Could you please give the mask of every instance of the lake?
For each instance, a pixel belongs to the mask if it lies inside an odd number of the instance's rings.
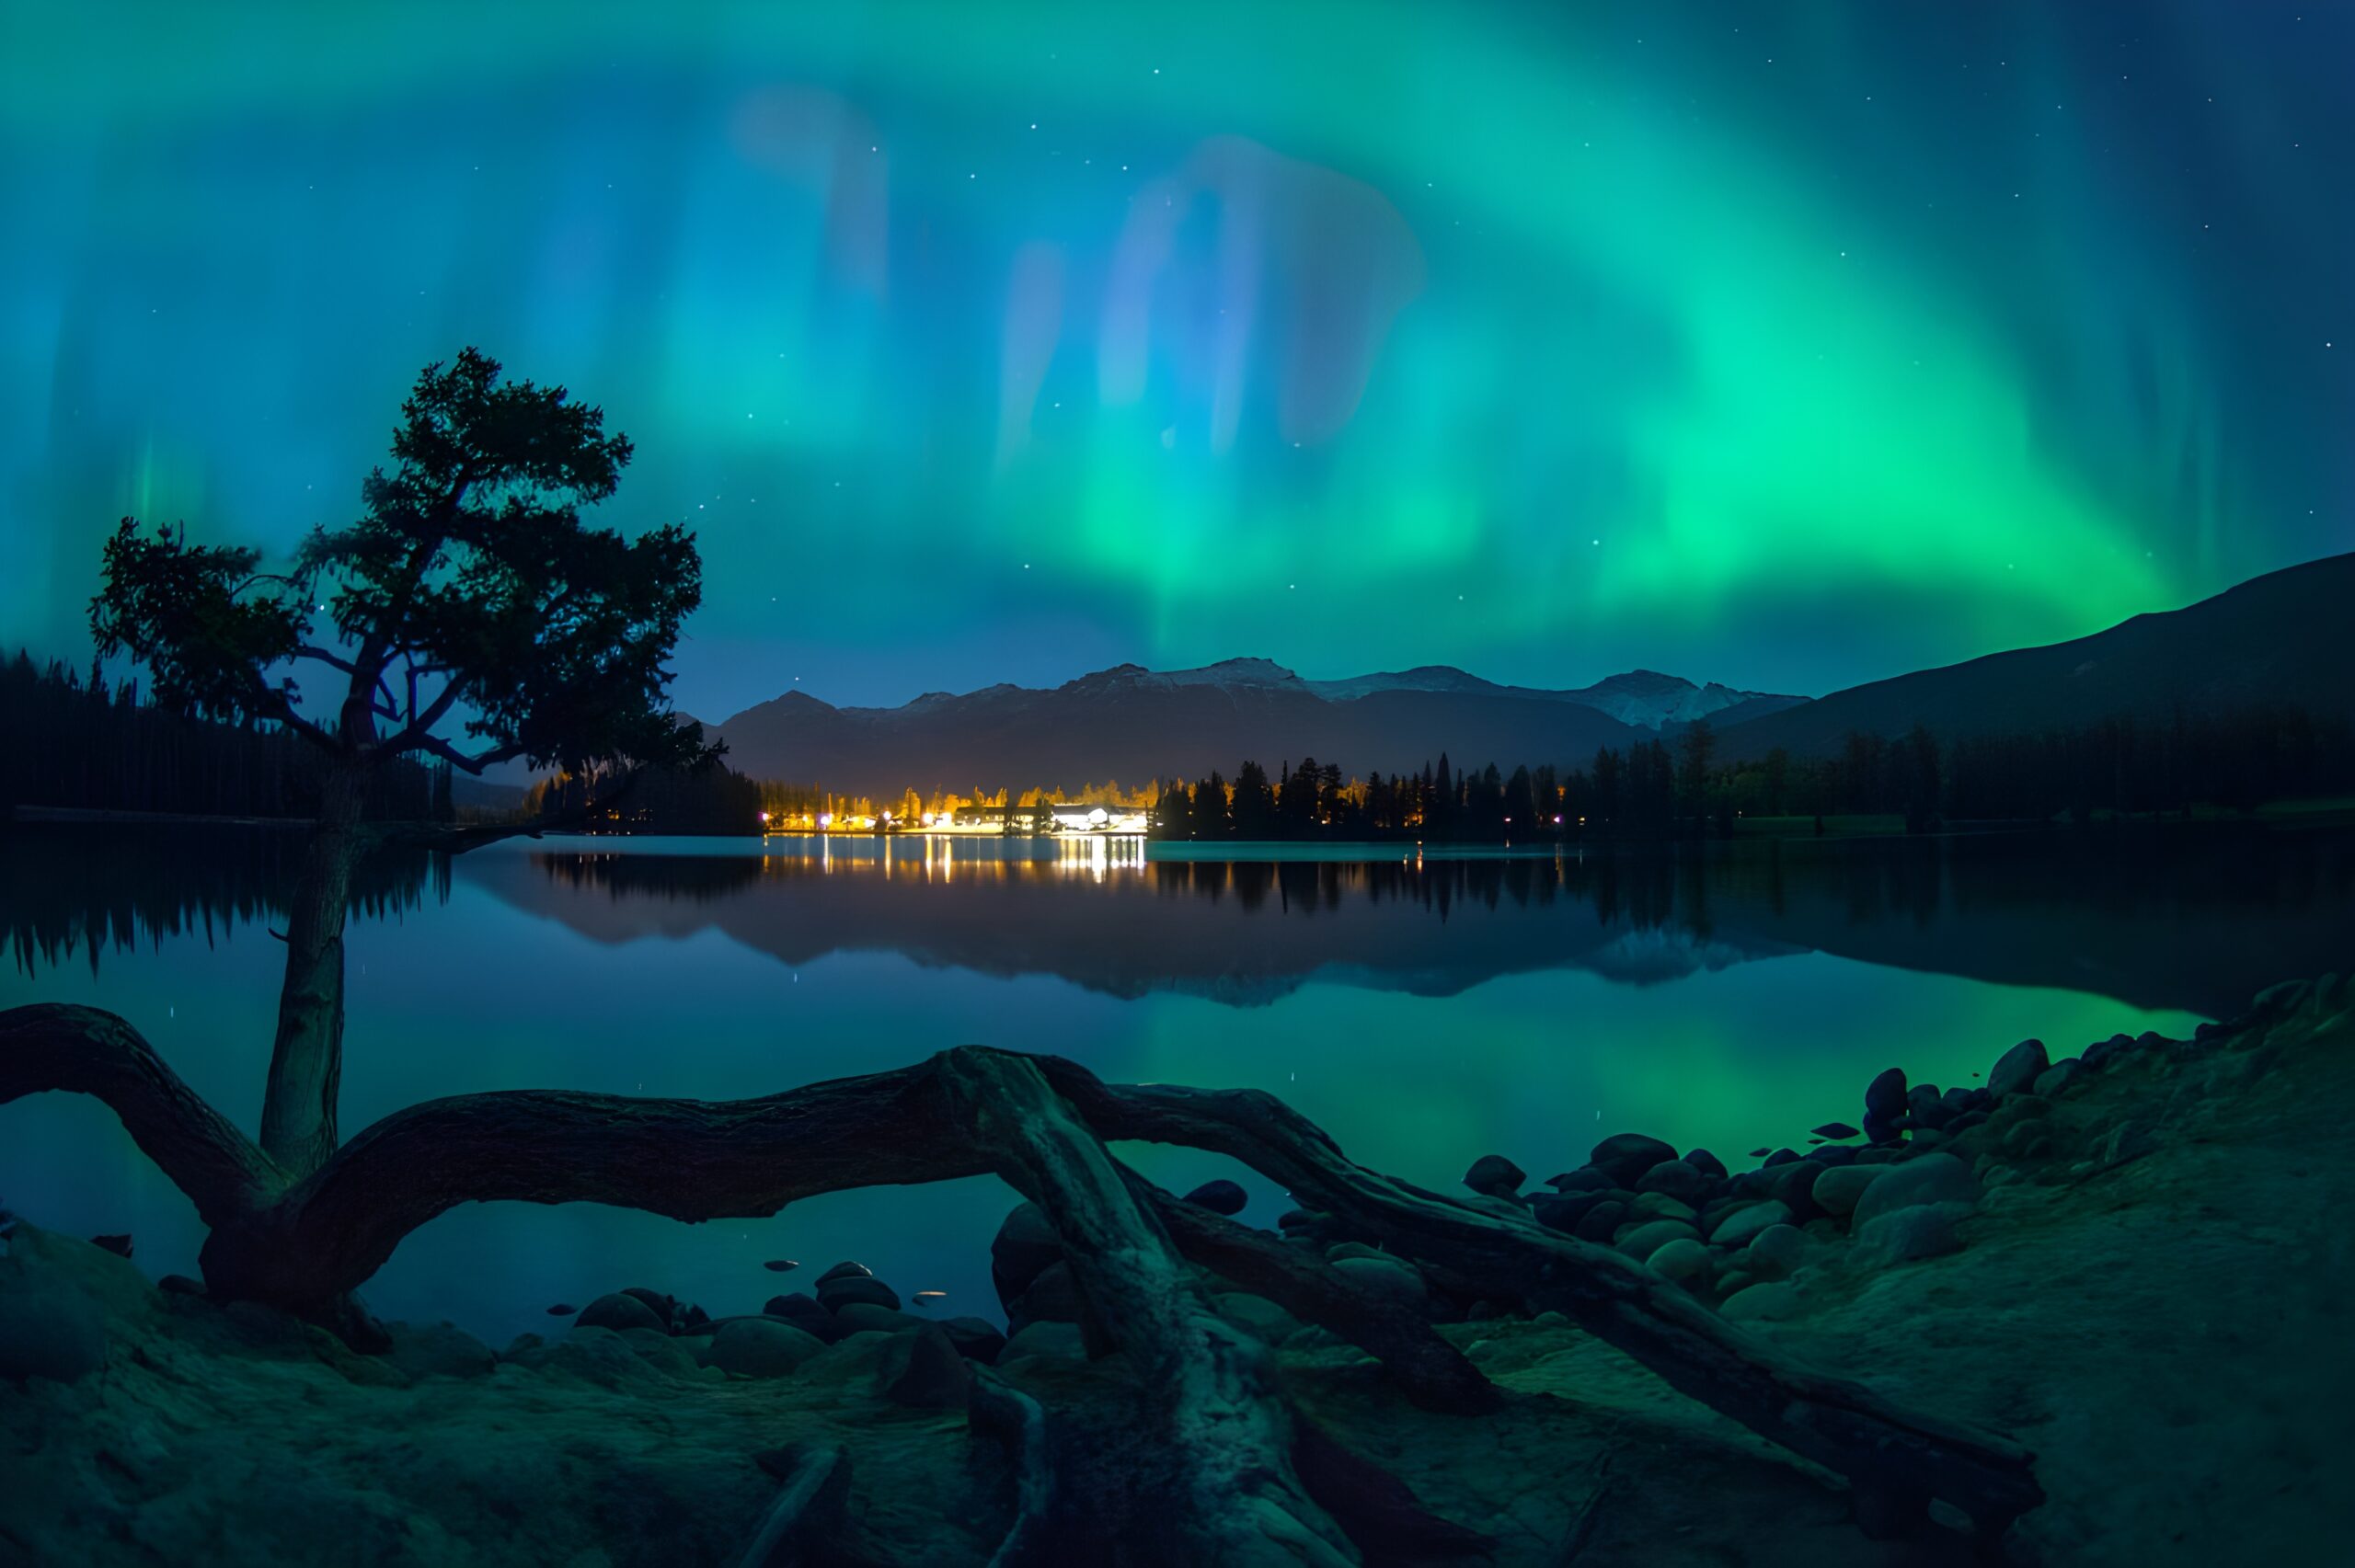
[[[1670,848],[1443,854],[1398,846],[1153,848],[1131,841],[561,839],[511,841],[457,858],[387,855],[362,877],[350,932],[343,1130],[426,1097],[522,1086],[727,1099],[879,1069],[968,1041],[1074,1057],[1107,1079],[1264,1087],[1287,1098],[1361,1162],[1444,1189],[1482,1152],[1507,1153],[1537,1179],[1576,1165],[1604,1134],[1640,1129],[1729,1160],[1859,1115],[1866,1081],[1893,1063],[1919,1081],[1970,1083],[2013,1041],[2034,1034],[2062,1056],[2118,1031],[2184,1034],[2278,979],[2344,968],[2355,940],[2355,832],[2219,825],[1923,840],[1806,840]],[[188,1082],[250,1131],[257,1124],[283,948],[270,935],[301,843],[292,830],[20,828],[0,841],[1,1002],[83,1001],[124,1013]],[[454,1321],[493,1343],[555,1324],[544,1309],[638,1283],[738,1312],[846,1257],[865,1261],[901,1290],[946,1289],[941,1312],[996,1316],[986,1244],[1013,1196],[994,1180],[831,1195],[769,1219],[692,1225],[591,1206],[470,1205],[417,1231],[363,1293],[383,1317]],[[0,1198],[39,1223],[80,1234],[130,1231],[150,1272],[195,1272],[196,1217],[94,1101],[46,1094],[0,1107]],[[1166,1185],[1237,1175],[1264,1225],[1290,1204],[1265,1181],[1196,1150],[1126,1150]],[[780,1256],[804,1266],[781,1279],[760,1265]]]

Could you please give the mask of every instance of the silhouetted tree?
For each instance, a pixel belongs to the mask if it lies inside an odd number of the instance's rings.
[[[1232,818],[1234,835],[1245,841],[1262,841],[1275,838],[1278,825],[1276,796],[1263,768],[1258,762],[1246,761],[1240,765],[1233,788]]]
[[[342,933],[352,865],[372,840],[359,826],[370,784],[389,762],[421,753],[474,774],[511,758],[598,778],[624,764],[686,765],[709,758],[698,726],[676,726],[668,711],[664,661],[699,594],[699,564],[691,535],[671,525],[632,540],[582,524],[580,509],[609,498],[632,451],[625,436],[603,434],[601,410],[526,381],[501,384],[499,364],[471,349],[419,375],[394,435],[391,467],[372,472],[354,523],[313,532],[284,573],[262,572],[257,550],[190,544],[178,528],[146,532],[127,517],[104,547],[103,585],[89,612],[99,655],[126,654],[147,671],[156,703],[176,711],[281,727],[327,757],[315,830],[286,925],[287,962],[261,1128],[261,1148],[293,1181],[314,1171],[335,1150],[343,998]],[[322,668],[341,689],[322,704],[308,703],[296,671]]]

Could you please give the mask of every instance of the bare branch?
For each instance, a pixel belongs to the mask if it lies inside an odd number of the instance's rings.
[[[271,1200],[284,1183],[283,1174],[260,1149],[178,1078],[124,1019],[97,1009],[60,1004],[37,1004],[0,1012],[0,1103],[44,1091],[87,1093],[110,1106],[141,1150],[192,1200],[206,1225],[218,1229],[238,1224]]]
[[[355,674],[357,667],[350,660],[315,645],[302,644],[293,649],[293,657],[309,658],[325,664],[347,674]]]
[[[447,715],[461,694],[462,683],[454,680],[449,682],[421,714],[414,713],[405,727],[384,743],[383,750],[387,754],[425,747],[432,727]],[[415,674],[425,671],[418,670],[411,673],[412,706]]]
[[[478,776],[488,767],[523,754],[524,748],[518,744],[509,744],[470,757],[440,737],[405,730],[402,735],[410,737],[403,749],[427,750],[471,775]]]

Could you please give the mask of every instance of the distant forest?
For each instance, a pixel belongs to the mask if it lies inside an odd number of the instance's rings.
[[[289,731],[263,726],[240,726],[172,712],[145,702],[133,682],[110,689],[101,681],[86,681],[59,661],[39,668],[23,650],[0,667],[0,818],[17,805],[178,815],[304,818],[316,814],[327,760],[318,749]],[[454,820],[449,769],[403,758],[379,772],[364,813],[373,819]]]
[[[2346,719],[2318,719],[2298,708],[2266,708],[2152,726],[2122,718],[2083,729],[1970,738],[1945,748],[1923,727],[1895,740],[1852,733],[1839,756],[1800,760],[1779,750],[1735,764],[1718,761],[1718,738],[1704,720],[1676,739],[1599,750],[1588,768],[1454,769],[1445,754],[1416,774],[1347,780],[1339,766],[1306,759],[1270,776],[1258,762],[1244,761],[1231,781],[1215,773],[1195,784],[1166,784],[1155,805],[1154,836],[1166,840],[1304,841],[1397,838],[1474,842],[1556,837],[1671,838],[1724,835],[1742,818],[1902,817],[1909,832],[1926,832],[1949,822],[2090,819],[2100,814],[2188,814],[2197,807],[2247,810],[2274,800],[2355,794],[2355,736]]]
[[[2355,736],[2346,719],[2269,707],[2154,724],[2121,718],[2086,728],[1941,742],[1922,727],[1894,740],[1852,733],[1838,756],[1720,761],[1719,737],[1703,721],[1675,738],[1600,750],[1587,766],[1457,769],[1444,753],[1416,774],[1358,778],[1306,757],[1270,774],[1258,763],[1148,791],[1090,785],[1077,798],[1153,804],[1155,838],[1195,841],[1417,839],[1469,843],[1558,837],[1643,839],[1725,835],[1742,818],[1899,817],[1915,833],[1946,824],[2188,813],[2196,807],[2247,810],[2274,800],[2355,795]],[[54,661],[42,668],[23,652],[0,667],[0,817],[17,804],[177,815],[304,818],[316,812],[323,759],[299,737],[264,726],[238,726],[161,710],[128,684],[111,689]],[[696,773],[642,775],[610,819],[616,830],[691,833],[757,832],[764,811],[775,826],[809,824],[829,810],[843,823],[876,813],[874,803],[738,773],[719,762]],[[454,820],[449,768],[404,761],[384,771],[367,810],[376,819]],[[592,781],[560,776],[534,785],[522,808],[533,816],[582,806]],[[903,820],[968,797],[910,793],[893,805]],[[1023,790],[1020,804],[1054,798],[1053,791]]]

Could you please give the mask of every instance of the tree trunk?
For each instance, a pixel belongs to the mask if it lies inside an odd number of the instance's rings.
[[[337,1115],[343,1023],[344,934],[352,870],[366,843],[359,823],[368,777],[363,764],[339,760],[330,768],[325,782],[319,815],[305,849],[300,876],[291,902],[285,935],[287,956],[260,1130],[261,1147],[290,1176],[298,1180],[323,1166],[338,1147]]]

